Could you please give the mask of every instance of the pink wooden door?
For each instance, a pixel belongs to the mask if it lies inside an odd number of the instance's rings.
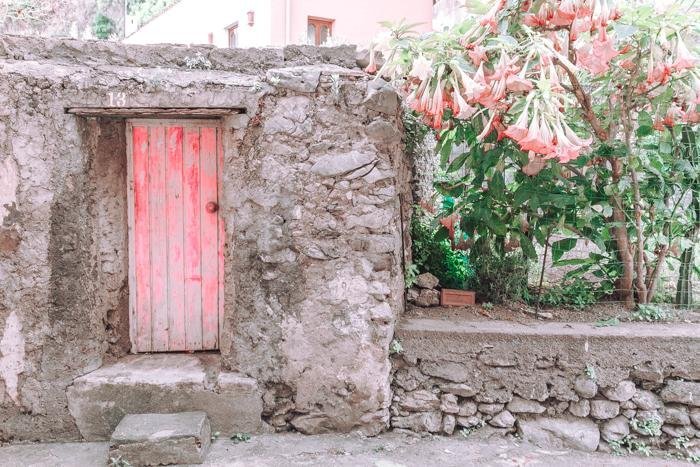
[[[220,219],[218,207],[219,172],[223,161],[220,129],[216,122],[205,121],[151,120],[130,120],[127,127],[129,170],[130,311],[132,352],[188,351],[218,349],[219,345],[219,330],[223,308],[223,224]]]

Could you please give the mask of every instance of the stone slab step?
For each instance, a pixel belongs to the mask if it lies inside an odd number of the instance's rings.
[[[218,360],[211,362],[197,355],[173,354],[132,355],[76,379],[67,391],[68,406],[82,436],[87,441],[108,440],[119,422],[128,414],[157,413],[162,414],[195,411],[203,411],[209,415],[212,430],[226,436],[239,432],[255,433],[261,430],[262,397],[256,381],[237,373],[220,371]]]
[[[109,455],[110,459],[116,459],[134,466],[147,466],[181,464],[199,464],[203,462],[209,449],[211,440],[211,432],[209,420],[206,413],[201,411],[169,414],[136,414],[126,415],[117,426],[111,438]]]

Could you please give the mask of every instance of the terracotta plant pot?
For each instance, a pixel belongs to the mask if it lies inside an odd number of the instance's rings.
[[[441,299],[440,301],[442,306],[456,306],[475,305],[475,292],[471,291],[458,290],[454,289],[449,289],[443,288],[441,291]]]

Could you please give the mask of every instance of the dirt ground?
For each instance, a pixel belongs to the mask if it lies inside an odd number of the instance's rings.
[[[615,318],[622,322],[632,321],[632,313],[618,303],[612,302],[602,302],[581,310],[570,308],[542,308],[537,316],[535,308],[524,303],[513,302],[500,305],[484,305],[480,304],[462,307],[438,307],[424,308],[407,305],[406,317],[440,319],[464,319],[477,321],[490,320],[500,320],[520,322],[525,323],[539,320],[594,323]],[[700,310],[686,310],[667,308],[668,319],[657,321],[663,323],[679,322],[692,323],[700,323]]]
[[[469,437],[425,437],[393,432],[370,438],[353,435],[326,435],[306,436],[298,434],[254,435],[250,441],[236,444],[228,440],[215,440],[204,466],[258,466],[262,467],[295,466],[369,466],[373,467],[466,466],[552,466],[581,467],[594,465],[617,466],[681,466],[690,464],[663,458],[624,456],[563,450],[545,450],[516,440],[488,439],[487,435],[477,436],[478,432]],[[94,467],[107,465],[108,443],[58,443],[52,444],[14,445],[0,448],[0,466],[9,467]]]

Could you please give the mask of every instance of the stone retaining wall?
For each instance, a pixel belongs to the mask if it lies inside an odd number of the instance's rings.
[[[404,351],[394,356],[393,402],[391,408],[393,428],[450,435],[463,430],[467,433],[483,427],[505,434],[514,433],[543,447],[566,447],[592,451],[610,449],[609,442],[622,442],[630,434],[652,447],[671,448],[680,440],[688,452],[700,453],[700,363],[697,359],[700,342],[697,325],[626,324],[613,328],[598,328],[582,323],[519,324],[506,322],[455,322],[410,318],[399,325],[396,333]]]

